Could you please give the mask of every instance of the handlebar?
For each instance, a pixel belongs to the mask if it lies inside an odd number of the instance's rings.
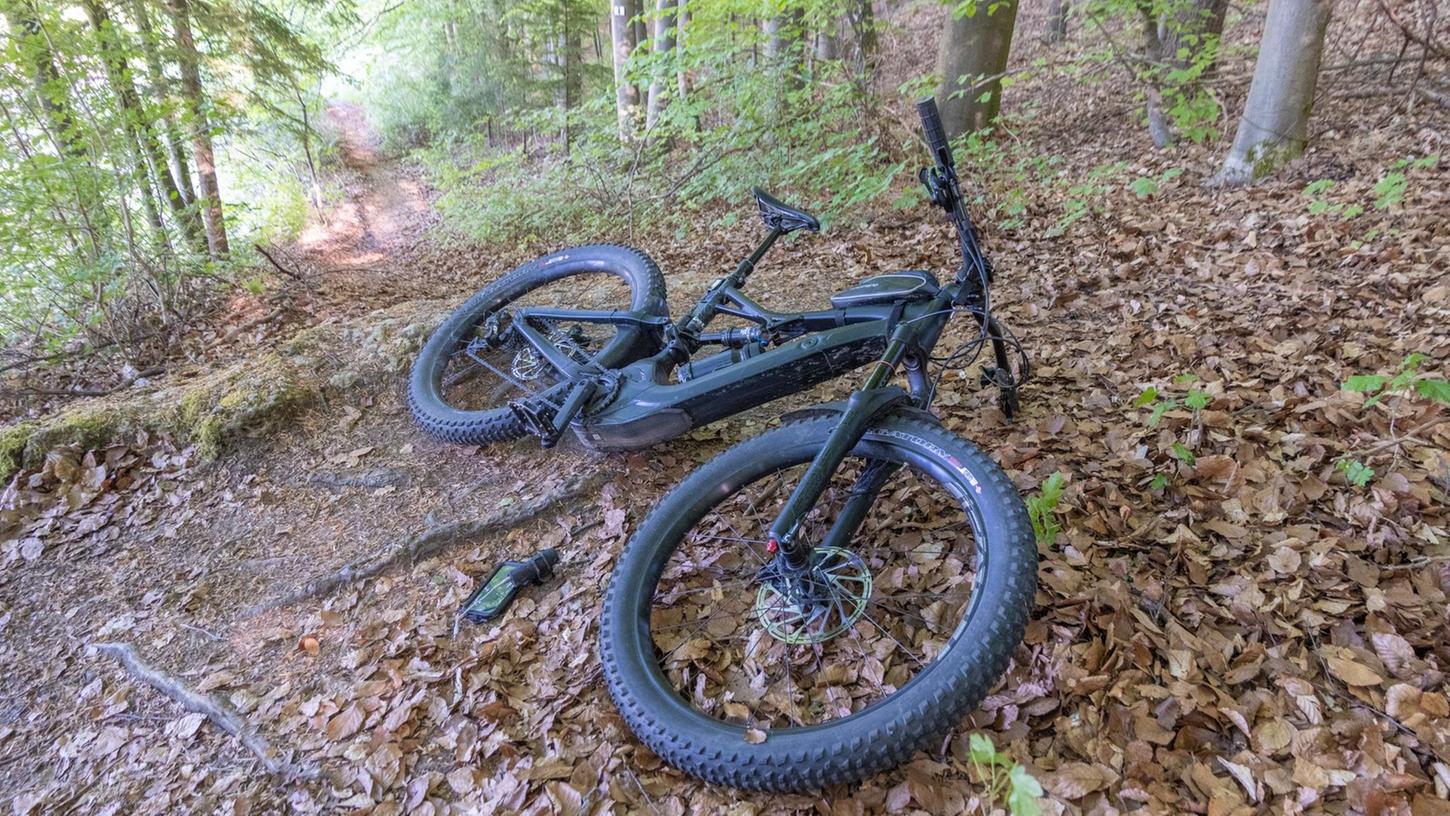
[[[921,120],[928,146],[939,168],[945,170],[953,167],[954,163],[950,148],[935,100],[931,96],[916,101],[916,107]]]

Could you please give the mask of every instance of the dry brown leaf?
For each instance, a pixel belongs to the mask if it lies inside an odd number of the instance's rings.
[[[1351,686],[1377,686],[1384,680],[1371,668],[1348,658],[1332,656],[1326,658],[1326,662],[1332,674],[1341,681]]]
[[[350,704],[329,719],[326,728],[327,737],[334,741],[341,741],[357,733],[360,729],[366,716],[355,702]]]

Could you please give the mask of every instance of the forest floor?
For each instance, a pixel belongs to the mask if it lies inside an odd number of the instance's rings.
[[[981,804],[964,746],[971,731],[985,732],[1044,783],[1044,813],[1366,812],[1445,816],[1450,785],[1450,612],[1450,427],[1443,409],[1412,399],[1372,408],[1340,386],[1349,375],[1393,370],[1413,351],[1431,372],[1450,368],[1450,226],[1446,164],[1412,172],[1402,201],[1353,221],[1311,213],[1299,191],[1310,180],[1333,174],[1343,200],[1369,200],[1388,158],[1444,149],[1443,117],[1421,109],[1371,132],[1380,111],[1356,108],[1283,178],[1248,190],[1208,191],[1197,185],[1211,170],[1201,156],[1153,198],[1118,198],[1058,238],[1038,225],[986,236],[1002,271],[995,302],[1038,363],[1019,421],[1008,424],[970,377],[948,378],[938,409],[947,425],[989,450],[1026,493],[1055,471],[1069,475],[1056,541],[1042,544],[1038,608],[1006,679],[942,748],[856,787],[781,798],[707,787],[670,768],[632,738],[605,693],[594,648],[603,584],[632,526],[690,466],[773,422],[779,403],[640,453],[598,455],[567,444],[544,454],[529,442],[484,450],[439,445],[414,429],[402,397],[404,367],[420,327],[521,260],[521,250],[473,247],[439,231],[422,174],[379,151],[360,111],[340,106],[342,200],[286,251],[278,293],[290,316],[255,339],[281,348],[293,329],[330,325],[335,344],[382,344],[370,325],[400,326],[388,366],[327,385],[285,423],[237,442],[214,463],[155,433],[94,450],[62,449],[16,479],[0,515],[9,540],[0,546],[0,784],[14,813],[336,812],[401,813],[958,812]],[[876,270],[948,267],[950,237],[936,220],[893,211],[855,226],[784,243],[750,283],[770,305],[801,308]],[[744,218],[738,227],[651,239],[648,248],[666,272],[673,312],[750,247],[757,229]],[[564,554],[556,581],[526,594],[496,627],[458,623],[458,604],[493,564],[546,546]],[[268,759],[126,671],[96,643],[128,643],[143,661],[233,709],[271,748]],[[1112,87],[1082,90],[1059,119],[1041,124],[1070,156],[1122,152]],[[377,574],[286,602],[314,579],[402,551],[409,556]],[[1368,487],[1350,486],[1334,463],[1348,455],[1376,468]],[[1150,386],[1179,401],[1154,424],[1138,397]],[[843,393],[844,381],[795,398],[797,404]],[[1210,400],[1200,411],[1182,402],[1196,388]],[[1144,173],[1169,166],[1144,150]]]

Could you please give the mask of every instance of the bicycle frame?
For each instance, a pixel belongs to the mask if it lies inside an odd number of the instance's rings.
[[[917,103],[937,167],[920,176],[934,203],[946,210],[956,230],[963,259],[954,281],[938,288],[931,297],[799,313],[776,313],[765,308],[741,292],[749,273],[784,231],[778,224],[733,273],[714,282],[696,305],[677,322],[642,312],[598,311],[524,307],[513,311],[513,326],[565,379],[543,394],[511,406],[549,446],[571,423],[586,445],[608,451],[646,447],[873,363],[866,381],[842,403],[824,407],[840,418],[768,531],[767,551],[783,553],[785,569],[805,569],[814,546],[799,540],[796,532],[840,465],[876,417],[903,404],[926,409],[933,393],[925,365],[950,316],[963,308],[978,318],[982,338],[991,342],[996,364],[990,381],[1003,389],[1004,405],[1010,417],[1019,381],[1012,376],[1003,331],[991,317],[987,288],[992,274],[962,203],[951,155],[933,102]],[[579,363],[554,345],[534,321],[612,324],[649,340],[658,353],[615,370]],[[849,541],[893,467],[866,467],[825,539],[826,545]],[[721,313],[754,323],[751,328],[709,333],[704,330]],[[726,347],[716,355],[692,362],[693,354],[708,344]],[[898,368],[904,370],[910,391],[889,385]]]

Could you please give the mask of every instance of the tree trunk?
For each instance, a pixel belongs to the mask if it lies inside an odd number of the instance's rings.
[[[688,80],[685,61],[686,33],[689,21],[689,0],[678,0],[676,19],[676,69],[678,100],[686,99],[688,88]]]
[[[1161,59],[1175,68],[1186,68],[1193,62],[1196,55],[1208,49],[1213,49],[1209,56],[1210,62],[1202,73],[1206,77],[1211,75],[1218,51],[1218,42],[1222,32],[1228,7],[1228,0],[1179,0],[1174,10],[1164,14],[1160,23],[1158,36]]]
[[[1286,162],[1302,154],[1306,142],[1308,118],[1311,112],[1332,0],[1271,0],[1251,86],[1235,139],[1221,171],[1210,183],[1214,185],[1236,185],[1248,183],[1269,174]]]
[[[835,29],[832,27],[816,32],[814,54],[817,61],[832,61],[839,58],[839,39]]]
[[[1049,44],[1059,43],[1065,39],[1067,34],[1071,0],[1050,0],[1045,28],[1042,37],[1042,42]]]
[[[994,9],[987,2],[977,5],[975,14],[958,18],[949,13],[940,46],[937,71],[942,83],[937,98],[944,126],[949,137],[987,128],[1000,110],[1001,77],[1007,65],[1017,10],[1016,0],[1002,0]]]
[[[582,96],[582,40],[579,32],[570,27],[566,11],[565,26],[566,30],[563,39],[563,62],[564,112],[565,116],[563,133],[565,144],[565,156],[570,155],[572,148],[572,126],[570,120],[570,114],[580,103]]]
[[[175,184],[183,202],[187,207],[187,218],[191,225],[188,229],[201,237],[201,249],[205,249],[205,239],[200,214],[192,206],[197,198],[190,170],[190,159],[186,152],[185,144],[172,109],[170,84],[156,49],[156,35],[153,30],[147,8],[147,0],[134,0],[131,7],[140,33],[142,50],[148,73],[148,82],[154,94],[162,104],[162,118],[171,168],[174,174]]]
[[[787,88],[799,88],[800,74],[800,41],[802,33],[802,15],[799,9],[787,9],[774,16],[767,18],[765,22],[765,30],[767,37],[765,47],[765,60],[769,69],[781,75]]]
[[[68,103],[69,85],[62,80],[56,67],[50,43],[33,8],[26,4],[7,5],[4,14],[12,37],[19,39],[26,55],[35,96],[45,114],[46,124],[52,131],[57,144],[65,154],[77,157],[84,157],[86,150],[74,130],[74,118]]]
[[[118,31],[105,8],[96,0],[85,0],[85,9],[90,22],[97,35],[109,84],[117,97],[124,128],[135,152],[134,180],[143,197],[148,218],[163,245],[171,245],[155,199],[159,197],[167,202],[183,232],[199,250],[206,250],[201,231],[192,232],[186,204],[181,198],[164,152],[151,125],[150,118],[142,107]],[[154,174],[156,187],[151,183]]]
[[[189,0],[166,0],[172,16],[183,92],[189,106],[192,147],[199,177],[203,220],[209,251],[214,258],[229,254],[221,199],[203,89],[199,71],[199,59],[190,24]]]
[[[610,23],[618,125],[621,141],[629,141],[634,136],[635,122],[640,101],[637,87],[627,77],[628,61],[636,45],[630,14],[630,4],[628,0],[610,0]]]
[[[655,14],[652,23],[652,50],[657,60],[664,59],[674,48],[674,8],[677,0],[656,0]],[[670,83],[662,67],[656,63],[648,90],[645,125],[646,131],[653,129],[665,104]]]

